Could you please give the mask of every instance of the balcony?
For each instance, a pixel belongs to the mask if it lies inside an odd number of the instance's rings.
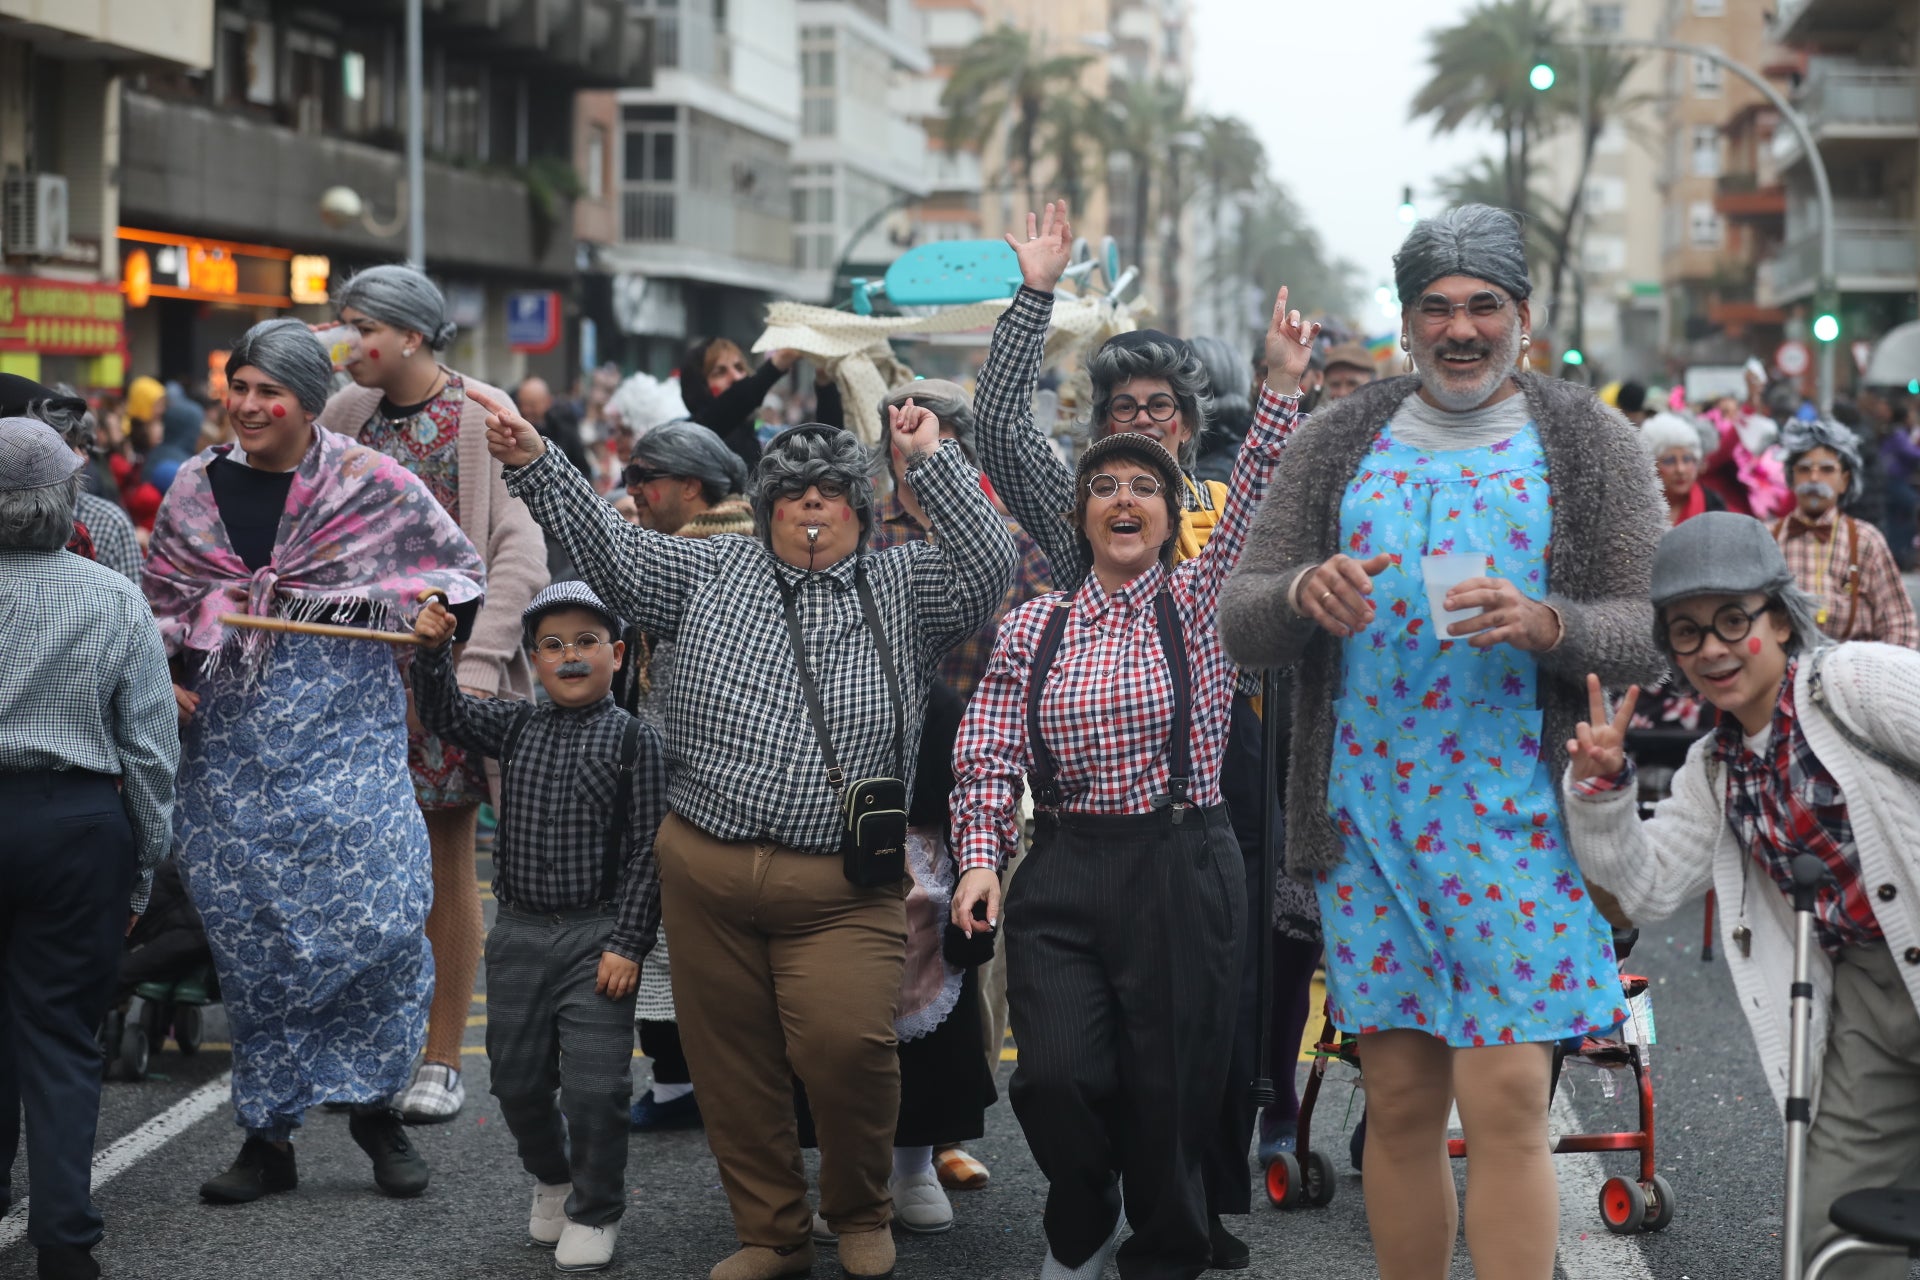
[[[1843,293],[1910,293],[1920,286],[1920,254],[1917,250],[1915,225],[1912,221],[1839,217],[1836,222],[1835,267],[1837,288]],[[1820,241],[1817,229],[1810,229],[1785,245],[1770,265],[1768,294],[1775,305],[1784,305],[1812,295],[1819,281]]]
[[[790,267],[792,233],[790,219],[761,212],[713,194],[651,184],[626,184],[622,192],[621,239],[625,243],[664,245],[772,267]]]
[[[1730,221],[1754,221],[1785,218],[1787,200],[1784,187],[1777,182],[1763,185],[1758,175],[1751,173],[1727,173],[1719,178],[1714,203],[1715,211]]]
[[[430,42],[438,38],[488,61],[542,73],[577,88],[609,88],[645,85],[651,66],[647,22],[630,13],[626,0],[425,0]],[[398,0],[345,0],[351,7],[403,16],[405,6]]]
[[[1843,45],[1860,40],[1886,24],[1892,15],[1886,0],[1782,0],[1771,28],[1772,39],[1777,43],[1804,45]]]
[[[8,36],[60,47],[60,57],[78,56],[97,57],[113,61],[163,62],[197,72],[213,65],[214,0],[175,0],[168,5],[79,3],[74,0],[0,0],[0,15],[11,20],[7,27]]]
[[[1872,143],[1920,139],[1920,73],[1899,67],[1866,67],[1843,60],[1815,59],[1808,78],[1796,96],[1795,103],[1806,119],[1817,142],[1824,147],[1830,142]],[[1772,143],[1772,157],[1782,170],[1805,160],[1799,138],[1790,127],[1776,128]]]

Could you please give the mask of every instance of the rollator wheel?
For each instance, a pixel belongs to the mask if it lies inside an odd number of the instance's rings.
[[[175,1005],[173,1027],[174,1037],[181,1053],[190,1056],[197,1053],[202,1043],[202,1022],[201,1009],[194,1005]]]
[[[143,1020],[147,1028],[150,1054],[157,1054],[163,1051],[168,1036],[173,1008],[171,1001],[147,1001],[147,1011]]]
[[[1674,1192],[1669,1182],[1657,1173],[1651,1183],[1651,1205],[1641,1229],[1646,1232],[1657,1232],[1665,1229],[1673,1219],[1675,1208]]]
[[[1599,1207],[1604,1224],[1610,1232],[1625,1235],[1639,1233],[1646,1218],[1648,1206],[1646,1196],[1637,1182],[1613,1176],[1605,1181],[1599,1193]]]
[[[125,1019],[117,1050],[117,1061],[124,1078],[130,1081],[140,1081],[146,1079],[151,1049],[148,1030],[142,1016],[130,1016]],[[130,1008],[130,1015],[143,1011]],[[139,1006],[144,1003],[136,1000],[134,1005]]]
[[[114,1009],[107,1014],[98,1035],[98,1046],[102,1056],[101,1071],[103,1079],[110,1078],[115,1067],[125,1026],[124,1011]]]
[[[1300,1163],[1293,1152],[1282,1152],[1267,1166],[1265,1181],[1267,1196],[1274,1208],[1285,1210],[1299,1208],[1304,1201],[1304,1178]]]
[[[1322,1151],[1316,1149],[1307,1152],[1302,1172],[1303,1195],[1307,1206],[1317,1208],[1324,1207],[1332,1202],[1337,1188],[1336,1177],[1332,1162]]]

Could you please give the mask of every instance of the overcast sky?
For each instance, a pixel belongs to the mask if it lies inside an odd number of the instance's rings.
[[[1471,130],[1436,140],[1425,123],[1408,123],[1408,101],[1426,75],[1427,32],[1454,22],[1471,6],[1471,0],[1193,0],[1196,29],[1194,97],[1199,110],[1239,116],[1253,126],[1267,148],[1271,169],[1298,200],[1332,252],[1359,266],[1367,293],[1390,277],[1390,256],[1407,230],[1397,216],[1403,186],[1412,185],[1421,211],[1431,208],[1433,179],[1483,154],[1498,154],[1494,135]],[[1365,320],[1383,329],[1392,323],[1370,305]]]

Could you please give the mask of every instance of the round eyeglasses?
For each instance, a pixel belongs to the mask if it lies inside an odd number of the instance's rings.
[[[612,642],[592,633],[584,633],[571,643],[565,642],[554,636],[546,636],[539,639],[534,646],[535,652],[539,659],[550,664],[561,662],[570,650],[578,659],[591,661],[601,649]]]
[[[1456,303],[1439,293],[1429,294],[1420,299],[1416,309],[1424,321],[1434,325],[1448,324],[1459,311],[1465,310],[1470,317],[1477,320],[1490,318],[1503,310],[1511,300],[1488,289],[1475,293],[1463,302]]]
[[[1143,411],[1148,419],[1157,423],[1167,423],[1177,415],[1179,408],[1177,401],[1169,395],[1153,395],[1143,404],[1128,396],[1117,397],[1109,402],[1107,413],[1109,421],[1122,424],[1134,422]]]
[[[1124,482],[1135,498],[1146,499],[1154,497],[1162,491],[1163,485],[1157,478],[1149,475],[1137,475]],[[1100,473],[1088,478],[1087,486],[1090,493],[1099,498],[1110,498],[1116,495],[1123,482],[1111,474]]]
[[[1689,656],[1699,651],[1709,631],[1729,647],[1747,638],[1756,619],[1777,607],[1775,602],[1770,601],[1752,609],[1736,604],[1725,605],[1715,612],[1708,626],[1704,627],[1691,619],[1681,618],[1669,621],[1666,626],[1666,641],[1670,651],[1679,656]]]

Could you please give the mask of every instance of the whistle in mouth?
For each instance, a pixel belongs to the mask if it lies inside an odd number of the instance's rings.
[[[819,528],[816,526],[810,526],[807,530],[807,534],[810,547],[817,544],[817,540],[819,535]]]

